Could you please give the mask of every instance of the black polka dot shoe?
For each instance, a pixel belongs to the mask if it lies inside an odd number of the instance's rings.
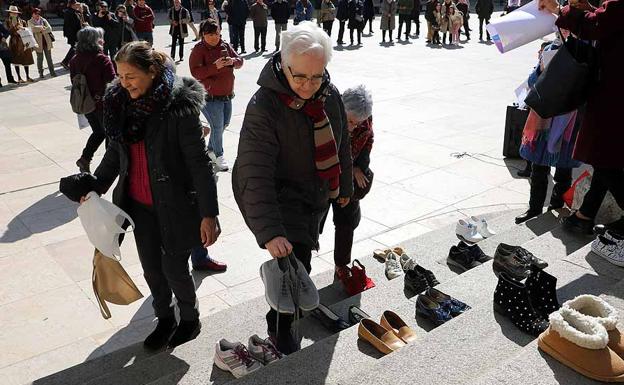
[[[542,318],[547,319],[551,313],[558,310],[561,306],[557,298],[556,289],[557,278],[540,269],[535,266],[531,266],[531,272],[525,283],[530,301],[534,308]]]
[[[539,315],[532,306],[527,288],[524,284],[510,277],[507,273],[500,272],[498,284],[494,293],[494,310],[507,318],[517,327],[521,330],[536,337],[547,329],[549,325],[547,321]]]

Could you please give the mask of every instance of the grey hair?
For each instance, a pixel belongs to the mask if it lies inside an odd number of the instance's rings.
[[[283,65],[288,65],[291,55],[300,55],[310,53],[314,53],[323,56],[326,66],[332,58],[332,46],[330,38],[325,31],[312,22],[308,21],[304,21],[293,27],[281,33],[282,47],[281,58]]]
[[[76,52],[97,52],[102,49],[100,40],[104,38],[104,29],[97,27],[92,27],[88,26],[90,27],[85,27],[80,30],[77,35]]]
[[[369,118],[372,114],[372,110],[373,102],[371,92],[363,85],[359,85],[348,89],[343,92],[342,98],[346,111],[354,115],[354,117],[361,121]]]

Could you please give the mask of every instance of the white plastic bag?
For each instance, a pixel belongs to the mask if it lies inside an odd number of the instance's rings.
[[[26,28],[27,29],[22,29],[18,31],[18,33],[22,41],[25,50],[27,49],[31,49],[38,48],[38,45],[31,30]]]
[[[499,51],[505,53],[550,34],[556,30],[555,25],[556,17],[549,12],[538,8],[538,0],[534,0],[508,14],[493,20],[486,27]]]
[[[134,223],[128,214],[112,203],[102,198],[93,191],[86,195],[88,199],[78,207],[77,212],[84,229],[91,243],[104,255],[112,259],[121,260],[119,244],[119,234],[128,232],[133,230],[126,231],[121,227],[126,219],[130,222],[130,226],[134,229]]]
[[[85,115],[81,114],[77,114],[78,126],[80,130],[84,129],[90,126],[90,124],[87,119]]]

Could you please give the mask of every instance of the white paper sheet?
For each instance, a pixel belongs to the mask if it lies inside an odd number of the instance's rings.
[[[555,25],[556,17],[548,11],[538,9],[538,0],[533,1],[514,11],[504,16],[494,20],[486,27],[499,51],[505,53],[550,34],[555,30]]]

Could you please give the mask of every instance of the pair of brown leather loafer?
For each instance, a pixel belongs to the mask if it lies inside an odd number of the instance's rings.
[[[385,354],[388,354],[396,350],[417,339],[416,333],[395,313],[391,311],[385,311],[382,316],[379,324],[372,320],[367,318],[360,321],[358,328],[358,337],[368,342],[379,351]]]

